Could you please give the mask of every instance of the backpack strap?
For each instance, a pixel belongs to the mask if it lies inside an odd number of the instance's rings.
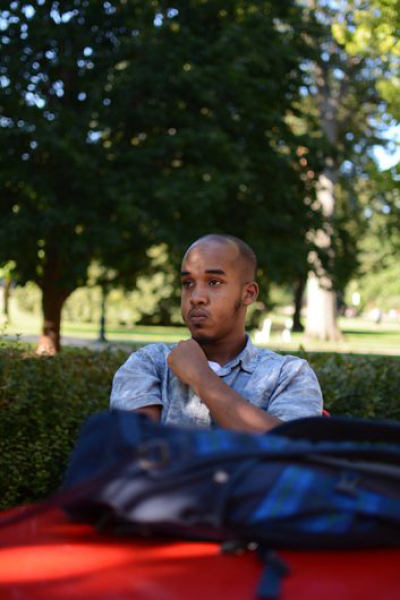
[[[319,417],[309,417],[285,422],[272,430],[266,435],[278,435],[293,439],[306,439],[311,442],[324,441],[322,442],[338,441],[342,442],[346,440],[354,441],[390,444],[399,444],[400,436],[400,423],[389,420],[376,420],[352,417],[336,417],[326,418],[318,416]]]
[[[283,579],[288,575],[289,571],[288,565],[273,551],[261,547],[258,554],[264,563],[264,567],[256,594],[258,599],[273,600],[279,598],[281,594]]]
[[[229,539],[221,543],[221,550],[223,554],[237,555],[241,555],[248,550],[257,551],[257,555],[264,566],[256,593],[256,597],[262,600],[274,600],[280,598],[283,579],[289,574],[289,567],[281,557],[272,550],[259,542],[249,542],[242,539]]]

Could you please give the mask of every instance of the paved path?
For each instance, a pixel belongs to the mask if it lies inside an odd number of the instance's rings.
[[[70,336],[62,336],[61,343],[62,346],[71,346],[79,348],[87,348],[93,350],[104,350],[108,348],[129,350],[134,349],[141,345],[145,345],[154,341],[163,341],[161,340],[153,340],[145,339],[132,341],[120,339],[109,340],[105,342],[101,342],[97,340]],[[310,352],[316,351],[323,352],[332,352],[356,354],[374,354],[382,356],[386,355],[399,356],[399,347],[390,348],[360,349],[348,348],[345,344],[334,349],[324,348],[315,349],[309,346],[306,350]],[[30,343],[36,345],[38,341],[38,335],[5,335],[3,334],[0,339],[9,342],[16,342],[18,341]],[[298,352],[299,348],[287,347],[283,346],[279,347],[271,346],[272,349],[278,352]],[[165,343],[173,343],[169,341]]]
[[[101,342],[97,340],[67,336],[62,336],[61,341],[61,346],[71,346],[81,348],[86,348],[94,350],[104,350],[110,347],[121,347],[125,348],[136,345],[135,343],[131,343],[121,340],[116,340]],[[1,338],[8,342],[24,342],[33,344],[37,344],[39,337],[34,335],[5,335]]]

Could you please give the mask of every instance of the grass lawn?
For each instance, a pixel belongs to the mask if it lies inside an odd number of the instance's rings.
[[[333,351],[347,353],[383,354],[400,355],[400,322],[386,320],[377,324],[366,318],[343,318],[339,320],[340,327],[344,335],[344,341],[337,343],[307,340],[302,333],[291,333],[290,340],[283,340],[282,333],[286,317],[278,314],[272,317],[272,324],[270,340],[264,345],[275,350],[295,351],[301,349],[308,351]],[[124,344],[144,344],[159,341],[173,343],[188,337],[188,330],[184,327],[160,327],[140,326],[130,329],[122,327],[107,327],[106,337],[109,342],[118,342]],[[13,339],[18,336],[34,343],[36,337],[40,331],[40,319],[29,314],[20,312],[12,305],[10,323],[3,327],[3,339]],[[97,324],[73,323],[64,320],[62,327],[62,337],[95,342],[100,334]]]
[[[343,317],[339,319],[339,326],[343,334],[344,338],[342,342],[326,342],[307,339],[304,334],[298,333],[292,333],[289,342],[282,342],[282,324],[280,329],[276,322],[274,328],[274,318],[269,346],[281,350],[297,350],[301,348],[307,351],[332,351],[346,353],[385,354],[400,355],[400,322],[390,321],[383,321],[378,325],[366,317],[352,318],[347,318]],[[282,318],[277,317],[278,322],[282,323]]]

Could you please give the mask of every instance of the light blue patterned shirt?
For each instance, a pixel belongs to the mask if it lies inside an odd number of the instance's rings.
[[[218,369],[216,373],[229,386],[255,406],[284,421],[310,416],[321,415],[323,406],[321,389],[314,373],[307,361],[290,355],[283,356],[269,350],[255,347],[248,337],[246,346],[236,358]],[[163,423],[191,427],[208,428],[213,425],[212,417],[207,407],[188,385],[181,382],[168,366],[167,357],[172,348],[163,343],[149,345],[131,354],[125,363],[119,368],[114,377],[110,403],[111,408],[123,410],[133,410],[150,405],[158,405],[162,406],[161,419]]]

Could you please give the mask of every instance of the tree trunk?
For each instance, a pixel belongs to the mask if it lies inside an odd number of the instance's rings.
[[[297,332],[304,332],[304,327],[301,322],[301,315],[302,303],[305,289],[307,280],[304,278],[299,278],[295,285],[294,292],[294,307],[293,322],[292,331]]]
[[[336,293],[329,289],[330,281],[328,277],[318,278],[314,273],[310,273],[307,283],[307,294],[308,298],[307,307],[306,336],[310,338],[326,341],[341,341],[343,337],[337,325],[337,302]]]
[[[310,252],[309,263],[314,268],[310,271],[307,283],[307,299],[306,336],[312,338],[336,341],[343,338],[337,324],[336,303],[336,294],[333,288],[331,278],[321,264],[317,252]],[[339,111],[343,98],[346,80],[342,82],[339,89],[332,85],[333,72],[332,67],[323,61],[315,65],[315,82],[318,90],[317,97],[317,102],[321,119],[321,128],[331,146],[335,148],[337,144],[340,120]],[[326,251],[333,260],[331,245],[332,232],[329,224],[335,214],[335,186],[338,179],[339,166],[332,156],[328,156],[325,160],[325,167],[319,178],[317,189],[317,198],[326,221],[326,228],[317,232],[314,240],[317,247]]]
[[[313,339],[318,339],[326,341],[341,341],[343,337],[337,325],[337,298],[336,293],[333,289],[331,279],[322,266],[316,252],[311,252],[309,262],[314,266],[314,271],[310,271],[307,282],[306,336]],[[333,216],[335,202],[334,197],[334,187],[336,179],[336,172],[334,167],[330,168],[328,166],[320,177],[317,193],[317,197],[321,204],[324,215],[328,219]],[[329,251],[330,245],[330,239],[329,230],[325,231],[321,230],[317,232],[315,241],[318,247]]]
[[[12,281],[10,277],[6,277],[4,281],[3,290],[3,314],[5,318],[6,322],[9,322],[9,305],[11,286]]]
[[[36,351],[37,354],[47,354],[53,356],[61,350],[60,337],[61,313],[64,304],[71,292],[66,290],[57,288],[55,284],[54,286],[47,285],[42,288],[42,300],[43,322],[42,333],[40,337]]]

